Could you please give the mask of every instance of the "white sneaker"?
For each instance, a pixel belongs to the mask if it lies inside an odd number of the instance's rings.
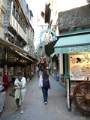
[[[48,102],[47,101],[43,103],[45,104],[46,106]]]
[[[19,112],[22,114],[25,112],[22,110]]]

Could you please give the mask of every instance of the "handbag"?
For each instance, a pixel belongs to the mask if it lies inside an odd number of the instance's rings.
[[[39,80],[39,86],[40,88],[43,87],[43,80],[42,75],[40,75]]]

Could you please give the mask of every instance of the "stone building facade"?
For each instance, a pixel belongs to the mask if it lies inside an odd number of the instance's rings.
[[[0,38],[2,38],[3,40],[4,36],[4,27],[3,23],[4,19],[4,15],[6,11],[6,3],[5,5],[6,1],[7,0],[0,0]]]
[[[34,38],[34,30],[30,22],[31,17],[32,17],[30,13],[32,13],[31,12],[28,7],[25,1],[26,0],[0,0],[0,12],[1,16],[0,27],[1,30],[0,30],[2,34],[0,34],[0,52],[1,50],[0,57],[0,72],[4,73],[2,72],[5,70],[7,70],[11,80],[12,76],[16,74],[17,70],[22,70],[23,73],[27,76],[29,76],[34,70],[34,64],[36,61],[36,59],[34,57],[34,44],[33,46]],[[24,48],[28,46],[29,49],[28,50]],[[31,72],[31,67],[33,68]]]

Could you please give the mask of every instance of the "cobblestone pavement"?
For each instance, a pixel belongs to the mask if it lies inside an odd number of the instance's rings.
[[[24,109],[24,113],[22,114],[19,113],[21,112],[16,112],[15,109],[16,106],[15,105],[14,99],[13,97],[9,97],[7,102],[8,102],[4,112],[0,119],[1,120],[73,120],[71,119],[76,120],[90,120],[90,118],[85,118],[87,117],[83,116],[77,111],[73,108],[71,112],[68,112],[66,105],[65,89],[56,81],[52,79],[50,80],[51,84],[51,89],[49,91],[49,95],[48,104],[46,105],[43,104],[42,99],[42,94],[41,90],[38,86],[38,79],[37,77],[33,77],[35,78],[28,84],[26,98],[25,96]]]

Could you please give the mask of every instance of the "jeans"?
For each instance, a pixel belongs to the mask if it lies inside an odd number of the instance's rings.
[[[47,102],[48,96],[48,88],[42,88],[42,90],[44,102]]]

